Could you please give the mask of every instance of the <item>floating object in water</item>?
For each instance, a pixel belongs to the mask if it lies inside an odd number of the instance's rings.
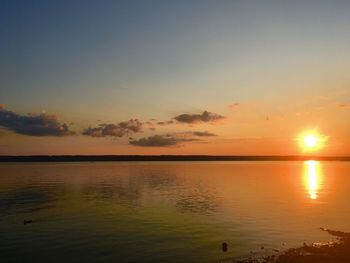
[[[24,220],[23,223],[25,225],[33,222],[33,220]]]
[[[227,252],[228,248],[228,244],[225,242],[223,243],[222,244],[222,250],[223,252]]]
[[[261,246],[261,249],[264,249],[264,246]]]

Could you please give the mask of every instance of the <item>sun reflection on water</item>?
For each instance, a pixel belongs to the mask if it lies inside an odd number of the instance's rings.
[[[309,160],[304,163],[304,172],[305,170],[304,177],[304,184],[308,192],[310,200],[311,199],[317,199],[319,194],[320,189],[322,185],[323,176],[322,174],[321,165],[319,161]]]

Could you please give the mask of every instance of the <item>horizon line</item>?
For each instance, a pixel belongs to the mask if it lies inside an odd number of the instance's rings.
[[[350,156],[326,156],[304,155],[0,155],[0,162],[82,162],[105,161],[306,161],[310,160],[323,161],[350,161]]]

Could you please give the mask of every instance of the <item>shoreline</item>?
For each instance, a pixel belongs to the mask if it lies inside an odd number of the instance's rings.
[[[271,255],[258,258],[249,258],[241,260],[234,260],[231,262],[238,263],[346,263],[350,262],[350,233],[339,231],[327,229],[321,227],[320,230],[326,232],[335,237],[336,237],[336,241],[330,241],[326,243],[316,243],[308,244],[304,243],[304,245],[300,247],[295,248],[291,248],[274,255]]]

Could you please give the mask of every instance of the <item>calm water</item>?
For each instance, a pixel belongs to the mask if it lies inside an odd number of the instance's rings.
[[[305,241],[310,242],[329,240],[329,236],[317,229],[322,226],[350,232],[350,163],[344,162],[231,162],[145,163],[78,163],[0,164],[0,262],[34,261],[44,262],[98,262],[217,262],[223,259],[246,257],[251,253],[264,254],[276,249],[298,246]],[[229,252],[221,252],[221,242],[229,243]],[[23,225],[23,219],[34,220],[31,224]]]

